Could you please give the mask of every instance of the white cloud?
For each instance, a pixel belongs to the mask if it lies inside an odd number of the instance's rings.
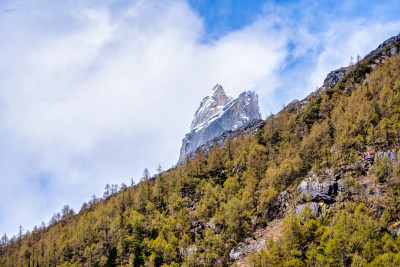
[[[388,23],[383,23],[373,20],[367,20],[353,19],[355,20],[333,22],[327,30],[321,35],[320,42],[323,49],[318,55],[317,62],[315,69],[311,74],[308,83],[311,89],[318,85],[321,86],[324,78],[325,78],[327,73],[338,68],[349,65],[352,56],[354,62],[358,54],[362,58],[368,53],[377,47],[381,43],[388,38],[399,33],[400,31],[400,20]]]
[[[53,10],[40,9],[20,10],[8,13],[1,21],[0,30],[11,34],[5,46],[0,48],[0,54],[8,54],[7,60],[0,63],[0,69],[2,73],[1,90],[2,115],[0,121],[3,131],[2,143],[6,144],[11,153],[6,160],[0,161],[0,171],[4,177],[0,182],[0,186],[10,188],[8,192],[0,196],[3,212],[11,216],[0,222],[1,228],[8,232],[16,232],[20,223],[27,228],[46,220],[64,204],[71,204],[76,209],[94,193],[100,194],[106,183],[128,183],[130,177],[139,178],[144,168],[155,169],[160,162],[166,169],[177,161],[181,140],[190,125],[191,118],[200,101],[216,83],[222,84],[230,95],[235,96],[245,90],[257,88],[261,96],[267,96],[275,87],[275,73],[285,56],[285,38],[268,26],[256,24],[229,34],[214,42],[205,44],[201,42],[203,26],[201,21],[184,2],[139,1],[127,10],[115,10],[105,5],[99,8],[63,6],[64,11],[57,10],[55,14],[63,13],[64,25],[45,24],[38,14],[47,14],[46,22],[60,23],[49,13]],[[19,23],[17,28],[8,27],[13,22]],[[6,204],[9,198],[13,204]]]

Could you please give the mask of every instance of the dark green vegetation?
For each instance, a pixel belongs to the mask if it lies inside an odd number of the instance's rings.
[[[386,157],[376,161],[368,173],[354,171],[346,177],[348,188],[340,201],[328,207],[320,217],[314,218],[307,207],[298,218],[292,211],[298,197],[294,190],[301,180],[313,173],[317,173],[355,164],[363,152],[394,151],[399,150],[400,128],[400,55],[395,55],[372,69],[371,62],[358,62],[335,87],[311,97],[305,106],[298,102],[291,103],[279,113],[268,118],[263,126],[254,136],[248,135],[227,141],[222,147],[215,145],[207,155],[200,154],[178,167],[149,178],[147,172],[138,186],[122,187],[118,193],[106,194],[104,199],[95,198],[84,204],[77,215],[67,208],[46,227],[35,228],[33,231],[8,240],[3,237],[0,252],[0,266],[7,266],[111,266],[126,265],[141,266],[147,263],[151,266],[195,266],[202,265],[211,266],[232,264],[229,255],[232,248],[259,228],[265,227],[272,219],[286,216],[282,237],[269,240],[266,249],[260,253],[252,255],[249,263],[259,266],[368,266],[400,266],[400,239],[392,232],[400,220],[400,168]],[[277,210],[276,202],[283,189],[290,193],[291,205],[287,210]],[[363,194],[359,183],[360,179],[368,179],[381,190],[379,194]],[[367,82],[364,75],[369,74]]]

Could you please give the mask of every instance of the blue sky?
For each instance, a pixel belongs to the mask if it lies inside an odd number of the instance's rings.
[[[265,1],[242,1],[238,0],[230,1],[227,0],[215,1],[189,0],[189,4],[194,10],[204,21],[204,43],[220,37],[234,30],[237,30],[250,24],[256,20],[258,16],[262,14],[262,9]]]
[[[66,1],[50,0],[20,1],[2,0],[0,6],[0,129],[0,187],[6,188],[0,196],[0,235],[5,232],[11,235],[17,233],[19,224],[28,229],[47,221],[67,203],[78,211],[84,201],[88,201],[93,194],[101,196],[107,183],[114,184],[129,183],[130,177],[139,180],[144,168],[149,168],[153,174],[160,163],[165,170],[177,162],[182,138],[188,130],[194,113],[203,97],[209,94],[215,83],[222,84],[227,94],[234,97],[246,90],[255,90],[259,96],[259,103],[263,116],[277,112],[284,105],[295,99],[302,99],[321,85],[326,74],[332,70],[348,64],[351,56],[364,55],[386,39],[400,32],[400,3],[396,1],[267,1],[145,0],[130,1],[94,0]]]

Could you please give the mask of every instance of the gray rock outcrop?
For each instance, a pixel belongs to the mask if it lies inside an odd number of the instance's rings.
[[[345,75],[348,70],[348,67],[343,67],[329,73],[325,79],[324,82],[322,89],[323,90],[330,89],[334,87],[340,80],[344,78]]]
[[[242,244],[234,248],[230,251],[229,256],[231,260],[237,260],[242,258],[254,251],[257,251],[265,247],[266,244],[266,240],[257,241],[255,240],[249,244],[246,245]]]
[[[373,153],[369,153],[367,152],[362,155],[362,159],[366,162],[370,164],[374,164],[373,163],[375,159],[375,155]]]
[[[179,253],[181,257],[186,258],[187,258],[196,253],[198,250],[197,246],[193,244],[193,245],[190,246],[186,248],[180,248],[180,253]]]
[[[320,216],[321,212],[321,208],[319,204],[315,202],[310,202],[312,203],[301,204],[297,206],[296,207],[296,216],[299,216],[303,210],[307,207],[309,207],[311,210],[312,215],[316,218]]]
[[[297,188],[298,195],[305,195],[306,198],[311,201],[323,201],[326,203],[330,203],[334,202],[334,198],[337,194],[338,190],[338,181],[327,181],[321,182],[316,178],[312,179],[311,177],[301,182]]]
[[[312,99],[322,94],[325,90],[332,89],[339,81],[343,79],[347,72],[349,68],[347,67],[342,67],[338,69],[330,72],[326,77],[322,86],[315,91],[309,94],[307,97],[302,100],[294,100],[288,104],[288,105],[284,108],[290,112],[303,109],[309,102]]]
[[[231,100],[231,98],[225,95],[223,88],[218,84],[213,90],[211,95],[203,99],[199,108],[196,112],[191,126],[191,130],[182,141],[182,146],[180,152],[179,163],[184,162],[186,155],[192,154],[201,146],[221,135],[228,131],[234,131],[248,124],[254,124],[261,120],[261,116],[258,105],[258,95],[253,91],[242,92],[238,98]]]
[[[386,155],[393,163],[397,163],[398,161],[397,153],[390,151],[386,151],[388,152],[378,152],[378,157],[381,158],[385,157]]]

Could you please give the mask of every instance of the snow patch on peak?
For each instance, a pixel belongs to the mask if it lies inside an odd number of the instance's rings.
[[[204,98],[195,114],[194,119],[192,123],[190,132],[185,137],[182,142],[179,161],[180,163],[184,160],[186,155],[194,153],[199,147],[210,140],[223,134],[224,132],[236,130],[245,125],[252,122],[262,120],[258,105],[258,95],[253,91],[247,91],[240,94],[238,98],[233,99],[225,95],[222,86],[217,84],[213,89],[211,95]]]
[[[225,93],[222,86],[218,84],[216,84],[213,88],[210,96],[217,96],[219,94],[224,94],[225,96]]]
[[[221,110],[228,102],[232,100],[232,98],[226,95],[221,85],[217,84],[212,90],[211,94],[203,99],[199,107],[196,112],[190,128],[190,131],[210,118]]]

